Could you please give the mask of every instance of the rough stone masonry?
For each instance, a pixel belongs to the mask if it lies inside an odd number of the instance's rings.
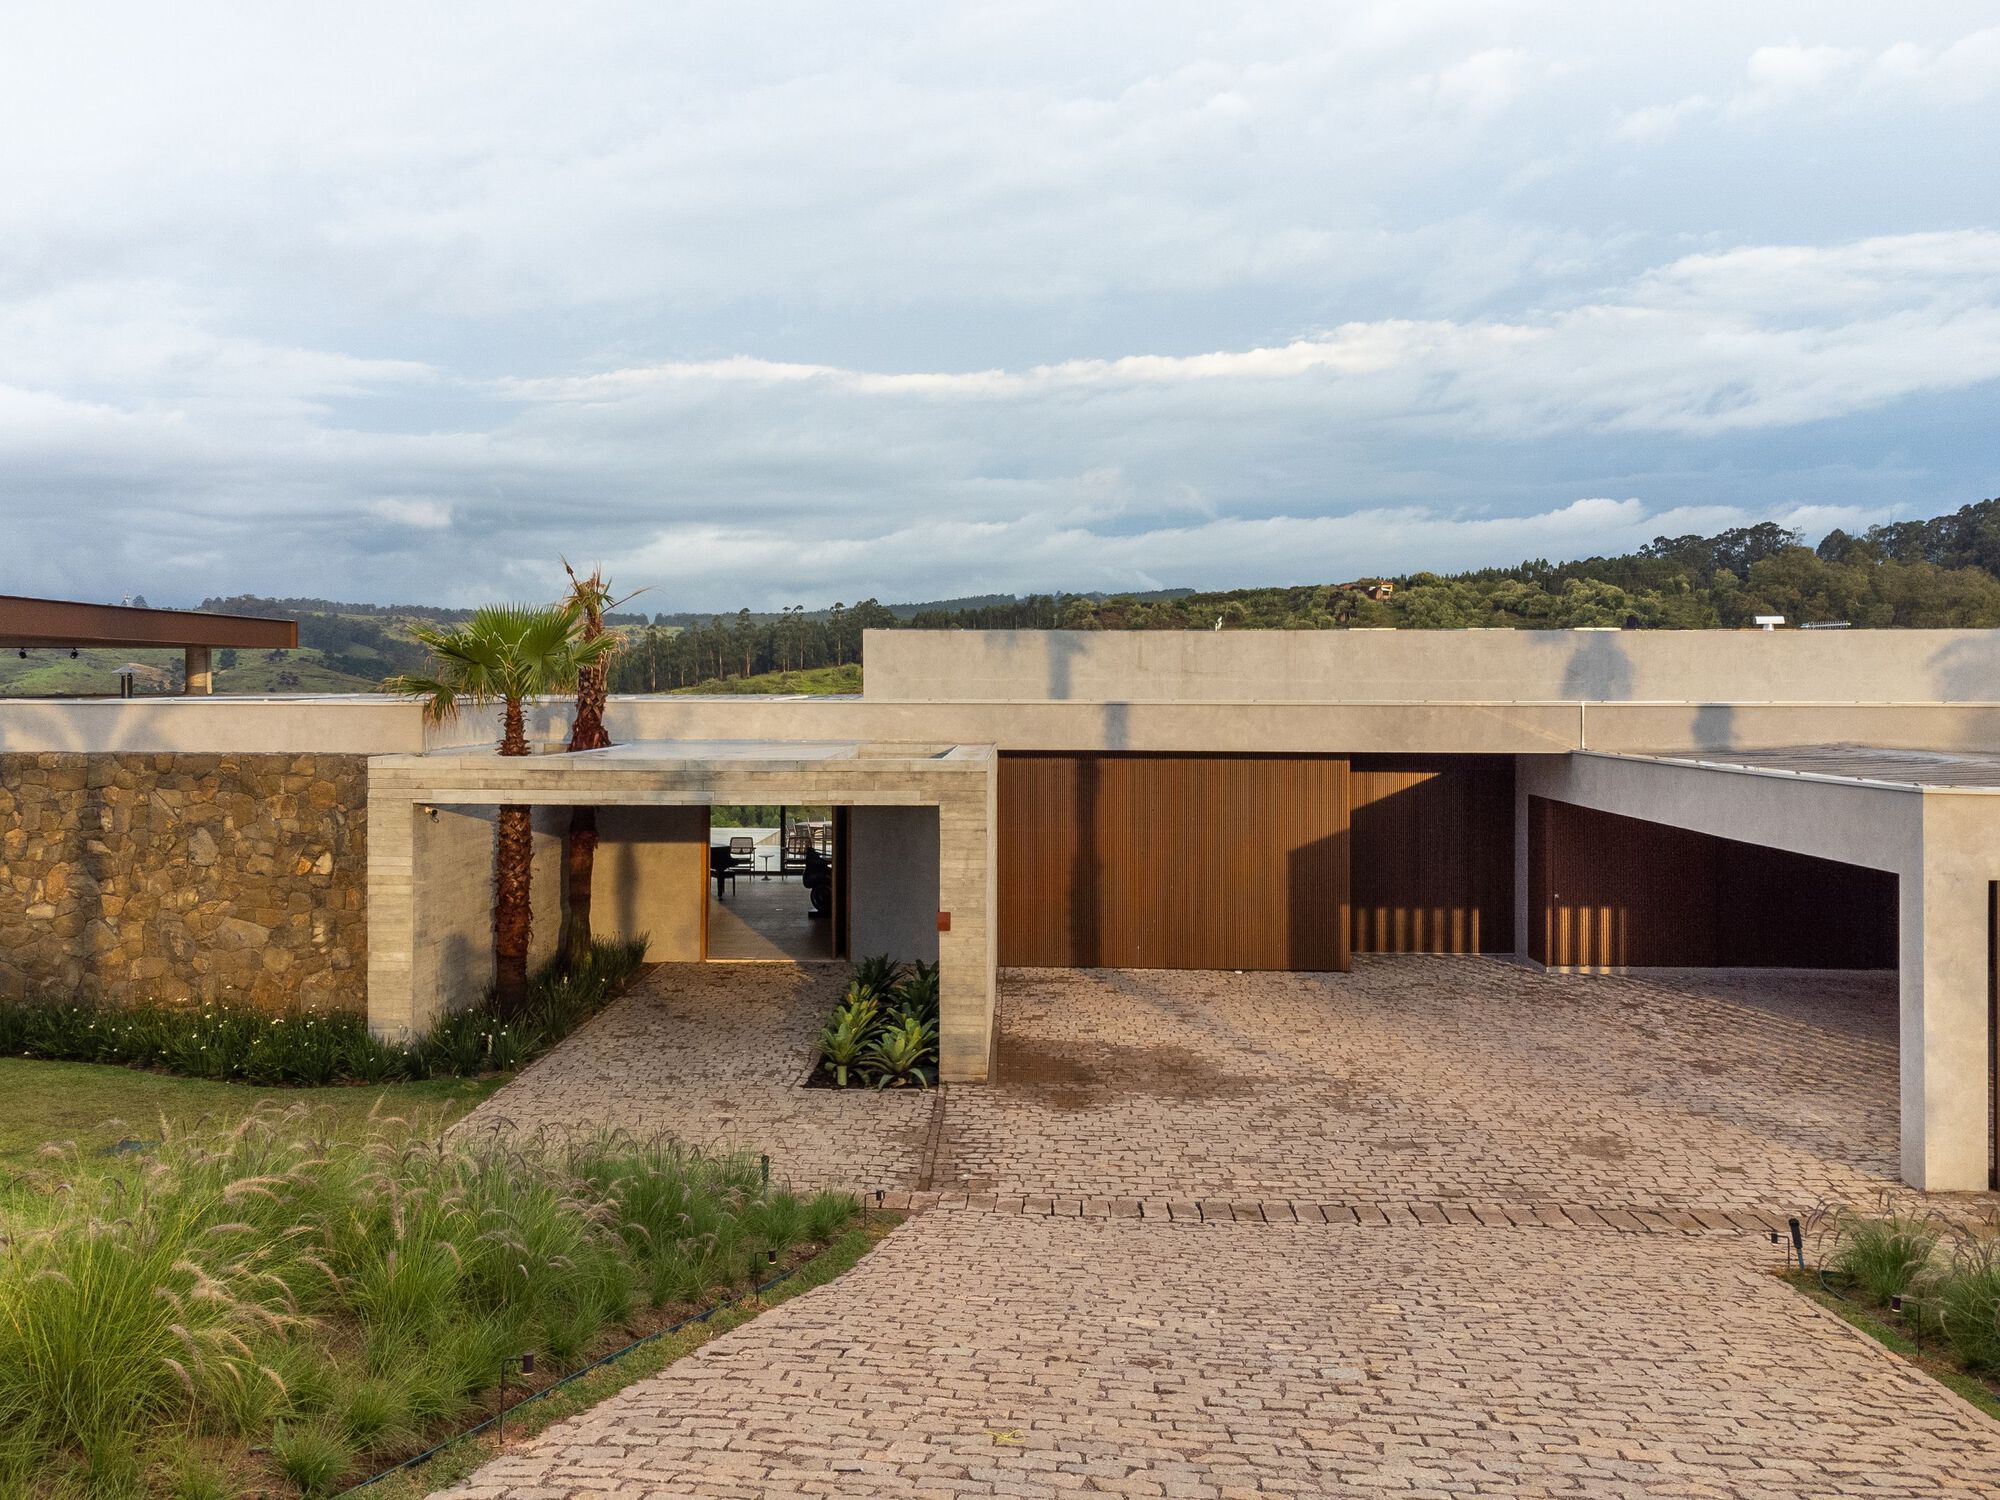
[[[233,999],[271,1006],[364,1008],[366,976],[366,757],[354,755],[76,754],[0,754],[0,997],[43,996],[117,1003]]]

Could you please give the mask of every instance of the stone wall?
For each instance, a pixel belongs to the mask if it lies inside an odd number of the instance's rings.
[[[275,1007],[293,1003],[360,1009],[366,1004],[366,758],[360,755],[70,754],[0,754],[0,996],[45,995],[107,1001],[241,999]]]

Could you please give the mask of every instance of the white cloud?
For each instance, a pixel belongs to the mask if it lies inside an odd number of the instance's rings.
[[[1615,138],[1648,143],[1663,141],[1688,122],[1710,115],[1729,120],[1749,120],[1808,107],[1850,107],[1860,104],[1920,104],[1933,107],[1968,105],[2000,90],[2000,27],[1988,27],[1937,46],[1899,40],[1873,53],[1864,48],[1790,43],[1759,46],[1750,53],[1734,91],[1720,97],[1702,91],[1671,102],[1644,106],[1623,114],[1612,129]]]
[[[365,3],[328,10],[78,3],[23,11],[0,54],[0,513],[30,545],[0,550],[0,586],[184,599],[238,590],[454,601],[552,590],[555,554],[604,558],[627,585],[672,581],[658,607],[1053,586],[1240,582],[1609,547],[1668,520],[1943,508],[1989,490],[2000,438],[1978,412],[1996,374],[1995,118],[1993,18],[1976,0],[1941,0],[1918,16],[1837,0],[1643,10],[1570,0],[1108,5],[657,7],[496,3],[478,12]]]
[[[365,507],[366,513],[389,524],[421,530],[442,530],[452,524],[452,510],[447,502],[434,499],[395,497],[382,497],[371,501]]]

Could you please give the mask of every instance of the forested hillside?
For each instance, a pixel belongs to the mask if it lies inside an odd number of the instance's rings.
[[[1206,592],[1167,590],[1137,595],[988,596],[925,604],[837,603],[826,609],[723,615],[621,613],[607,617],[624,638],[611,670],[614,691],[853,692],[860,687],[863,632],[872,628],[1267,629],[1514,627],[1732,628],[1748,626],[1756,615],[1781,615],[1792,625],[1848,623],[1856,627],[2000,627],[2000,498],[1936,518],[1874,527],[1858,535],[1836,530],[1810,548],[1797,533],[1769,523],[1708,536],[1661,537],[1634,553],[1557,563],[1541,559],[1453,576],[1427,572],[1350,582]],[[217,688],[223,692],[369,691],[391,673],[422,668],[425,654],[411,633],[417,624],[461,621],[467,610],[243,596],[205,600],[202,609],[295,619],[301,628],[299,652],[218,652]],[[40,652],[0,659],[0,694],[115,692],[118,668],[139,668],[141,692],[178,690],[179,653]]]
[[[1661,537],[1632,554],[1555,563],[1543,559],[1451,576],[1428,572],[1364,581],[1374,588],[1339,583],[1139,596],[1056,595],[910,614],[869,601],[817,615],[711,617],[703,623],[632,631],[612,670],[617,691],[666,691],[710,682],[857,662],[866,628],[1215,629],[1429,628],[1606,626],[1680,629],[1745,627],[1758,615],[1783,615],[1790,624],[1847,623],[1857,627],[2000,627],[2000,500],[1985,500],[1940,518],[1875,527],[1857,536],[1836,530],[1810,549],[1797,533],[1769,523],[1710,536]]]

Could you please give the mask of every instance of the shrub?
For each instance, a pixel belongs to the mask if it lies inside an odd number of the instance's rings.
[[[315,1086],[513,1071],[550,1046],[614,998],[642,961],[644,943],[599,943],[582,966],[567,971],[552,967],[536,977],[525,1016],[502,1022],[490,1002],[450,1014],[413,1046],[384,1043],[369,1034],[365,1017],[355,1012],[299,1009],[273,1012],[229,1001],[186,1007],[152,1003],[118,1007],[22,1000],[0,1003],[0,1054],[151,1068],[184,1076],[276,1086]]]

